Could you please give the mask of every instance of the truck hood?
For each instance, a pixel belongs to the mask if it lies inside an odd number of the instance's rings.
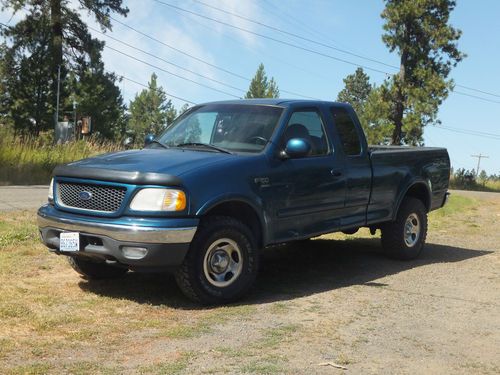
[[[87,178],[99,180],[143,184],[177,185],[181,184],[180,176],[196,168],[203,168],[210,164],[232,159],[237,157],[236,155],[214,152],[210,152],[181,149],[140,149],[106,154],[73,162],[56,168],[53,173],[54,176],[59,176],[79,178]]]

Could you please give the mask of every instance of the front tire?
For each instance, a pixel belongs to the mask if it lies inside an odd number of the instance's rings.
[[[111,266],[103,262],[97,262],[90,260],[85,259],[81,257],[68,257],[68,261],[72,268],[78,273],[87,279],[92,280],[105,279],[109,279],[118,278],[124,275],[128,270],[127,268],[123,268]]]
[[[387,254],[394,258],[404,260],[409,260],[417,258],[420,254],[424,246],[427,233],[427,211],[422,201],[416,198],[408,197],[403,201],[397,214],[396,221],[387,223],[382,226],[382,235],[381,239],[383,248]]]
[[[175,275],[178,286],[187,297],[196,302],[204,304],[221,304],[233,301],[243,296],[249,290],[256,278],[258,267],[258,250],[253,234],[247,226],[234,218],[221,216],[213,216],[203,220],[190,246],[189,252]]]

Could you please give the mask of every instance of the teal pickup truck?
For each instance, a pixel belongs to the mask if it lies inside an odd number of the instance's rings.
[[[47,204],[38,210],[38,224],[43,241],[52,252],[66,256],[74,269],[87,278],[109,278],[122,276],[128,271],[174,271],[179,287],[190,298],[204,304],[226,303],[241,297],[248,291],[257,276],[260,254],[267,247],[338,231],[353,233],[362,227],[369,227],[372,233],[381,228],[383,249],[391,256],[402,259],[412,259],[418,256],[424,246],[427,229],[427,213],[443,206],[447,200],[450,168],[448,152],[443,148],[368,146],[358,119],[351,106],[334,102],[272,99],[217,102],[198,105],[185,112],[160,135],[148,138],[144,149],[118,152],[81,160],[57,167],[54,171]]]

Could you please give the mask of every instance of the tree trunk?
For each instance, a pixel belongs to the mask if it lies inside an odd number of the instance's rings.
[[[52,66],[51,70],[52,74],[52,83],[54,98],[57,92],[58,76],[58,69],[61,64],[62,66],[62,57],[63,53],[62,44],[63,39],[62,26],[61,0],[50,0],[51,16],[52,44]],[[56,118],[55,121],[59,121]]]
[[[397,91],[395,99],[394,130],[392,136],[392,145],[401,145],[402,141],[402,132],[403,120],[404,104],[403,105],[404,97],[400,84],[398,84]]]
[[[395,103],[394,124],[395,126],[392,137],[392,145],[401,145],[402,141],[402,132],[404,109],[404,104],[405,96],[403,90],[404,85],[405,81],[405,69],[407,58],[407,52],[403,50],[401,57],[400,70],[398,80],[396,84],[396,88],[397,90],[395,98]]]
[[[397,90],[395,98],[395,102],[394,123],[395,126],[392,137],[392,145],[401,145],[402,141],[402,132],[403,120],[405,105],[405,96],[404,91],[406,75],[406,66],[408,57],[408,53],[406,50],[402,50],[400,62],[400,69],[397,80],[396,85]]]

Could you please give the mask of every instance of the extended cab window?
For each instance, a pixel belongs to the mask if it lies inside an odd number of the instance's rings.
[[[292,114],[285,130],[282,143],[283,148],[289,140],[293,138],[302,138],[307,140],[311,146],[311,155],[314,156],[327,154],[329,150],[323,123],[319,114],[316,110],[310,109],[312,110],[297,111]]]
[[[344,108],[332,107],[331,111],[334,121],[334,123],[338,131],[340,138],[341,143],[343,147],[344,153],[349,156],[355,156],[361,154],[361,143],[358,132],[352,119],[348,112]]]

